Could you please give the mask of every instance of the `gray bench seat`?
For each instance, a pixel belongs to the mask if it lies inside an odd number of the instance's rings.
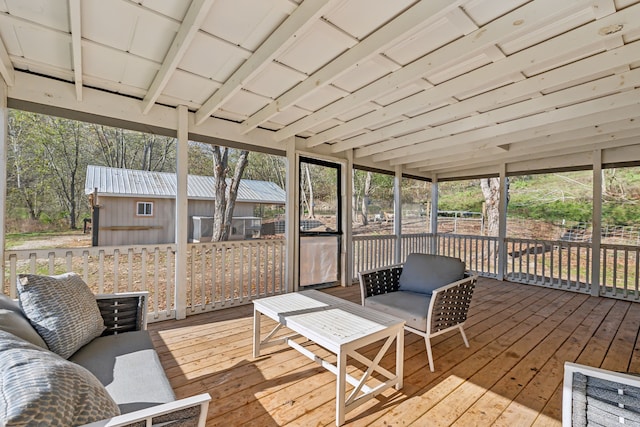
[[[98,337],[71,356],[69,360],[84,367],[94,374],[105,387],[120,409],[123,414],[155,406],[161,404],[175,401],[176,397],[166,376],[147,330],[142,330],[114,335]]]

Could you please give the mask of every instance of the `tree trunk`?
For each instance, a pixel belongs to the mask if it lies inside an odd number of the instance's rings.
[[[314,201],[313,188],[310,172],[308,164],[305,164],[305,170],[307,178],[308,188],[309,192],[309,196],[307,201],[308,205],[309,219],[315,219],[315,205]]]
[[[499,208],[500,186],[500,178],[484,178],[480,180],[481,188],[485,199],[487,216],[486,221],[485,234],[491,236],[497,236],[499,227]]]
[[[213,146],[213,161],[214,165],[213,169],[214,175],[215,197],[213,217],[213,228],[212,241],[222,241],[224,236],[224,221],[226,206],[226,177],[228,170],[228,149],[217,146]]]
[[[215,195],[214,214],[214,219],[212,241],[226,241],[229,237],[234,208],[237,197],[237,193],[241,179],[248,161],[248,151],[241,152],[235,167],[234,174],[228,186],[226,178],[229,171],[228,160],[229,149],[213,146],[213,153]]]
[[[371,172],[367,172],[365,180],[363,194],[361,210],[362,222],[363,225],[368,225],[368,209],[369,199],[371,191],[371,186],[372,174]]]
[[[249,152],[245,150],[241,152],[235,167],[234,174],[227,188],[226,201],[226,206],[224,214],[224,228],[222,234],[222,239],[226,241],[229,238],[231,225],[234,210],[237,197],[238,188],[248,161]]]

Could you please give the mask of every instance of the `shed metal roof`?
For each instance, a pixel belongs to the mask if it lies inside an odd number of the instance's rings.
[[[167,198],[172,198],[176,197],[177,181],[177,175],[172,173],[135,170],[89,165],[87,169],[85,184],[85,194],[92,194],[97,187],[98,195],[121,196],[129,196]],[[243,179],[240,183],[237,199],[238,202],[249,202],[271,204],[285,204],[286,196],[285,191],[273,182]],[[210,176],[189,175],[187,185],[189,199],[200,199],[215,200],[214,178]]]

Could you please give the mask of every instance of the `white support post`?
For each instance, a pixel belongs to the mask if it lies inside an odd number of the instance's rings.
[[[402,223],[401,218],[402,214],[401,197],[402,171],[402,165],[395,166],[394,189],[394,233],[396,237],[395,256],[394,258],[396,265],[402,261]]]
[[[186,318],[187,294],[188,224],[187,176],[188,170],[188,110],[186,106],[180,105],[177,109],[178,118],[177,141],[177,157],[176,161],[177,181],[175,225],[175,242],[176,246],[175,263],[175,292],[174,299],[176,315],[176,319],[180,320]]]
[[[299,268],[298,260],[299,248],[299,206],[298,202],[299,192],[299,169],[297,159],[295,141],[295,137],[290,137],[286,143],[286,157],[287,161],[286,180],[286,212],[285,231],[286,251],[285,282],[284,287],[287,292],[297,291],[299,287],[299,276],[298,272]]]
[[[6,241],[5,237],[6,223],[6,206],[7,184],[7,158],[8,136],[8,119],[7,96],[7,86],[4,80],[0,78],[0,223],[2,227],[0,234],[0,260],[2,264],[1,270],[2,274],[1,278],[4,283],[5,271],[5,247]],[[15,297],[14,293],[11,289],[15,289],[15,284],[10,284],[9,294],[12,298]],[[2,294],[2,283],[0,283],[0,294]]]
[[[601,242],[602,192],[602,150],[598,149],[593,152],[593,180],[592,233],[592,254],[591,291],[591,296],[599,296],[600,292],[600,282],[601,260],[600,256],[601,250]]]
[[[506,243],[507,219],[507,208],[508,192],[506,172],[506,164],[502,163],[500,170],[500,186],[499,209],[498,249],[498,280],[504,280],[506,269],[507,252]]]
[[[439,192],[438,179],[435,173],[432,178],[431,191],[431,200],[430,223],[430,229],[432,236],[431,242],[430,253],[437,255],[438,249],[437,238],[438,240],[438,204]]]
[[[344,232],[342,238],[342,246],[341,250],[342,254],[342,267],[341,282],[342,286],[352,286],[353,258],[352,225],[353,225],[353,187],[352,183],[353,179],[353,150],[346,151],[346,164],[342,173],[343,178],[342,187],[343,201],[342,218],[343,224],[342,228]]]

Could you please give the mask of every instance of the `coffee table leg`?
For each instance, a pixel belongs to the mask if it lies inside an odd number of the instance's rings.
[[[336,390],[336,425],[339,426],[343,425],[345,420],[345,408],[346,378],[346,367],[347,357],[346,352],[341,349],[337,356],[337,367]]]
[[[400,328],[400,329],[396,336],[396,375],[398,379],[396,386],[395,385],[396,390],[400,390],[403,386],[403,376],[404,354],[404,328]]]
[[[254,313],[253,326],[254,330],[253,339],[254,339],[253,344],[253,357],[255,358],[259,357],[260,353],[260,332],[261,328],[260,323],[260,318],[261,314],[258,310],[254,308]]]

